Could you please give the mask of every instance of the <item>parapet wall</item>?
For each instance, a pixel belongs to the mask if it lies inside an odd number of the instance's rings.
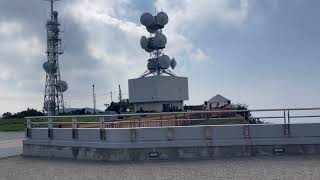
[[[50,129],[44,128],[34,128],[27,131],[27,136],[23,143],[25,156],[34,156],[57,157],[80,159],[105,160],[113,161],[126,160],[140,160],[200,158],[211,158],[223,156],[244,156],[290,154],[316,154],[320,153],[320,124],[297,124],[285,125],[278,124],[274,125],[233,125],[205,126],[168,127],[146,128],[125,128],[113,129],[81,128],[77,129],[57,128]]]

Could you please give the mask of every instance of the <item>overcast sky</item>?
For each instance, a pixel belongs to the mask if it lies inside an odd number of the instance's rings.
[[[137,77],[145,71],[148,55],[139,45],[140,36],[148,34],[139,21],[140,15],[144,12],[166,11],[170,19],[163,32],[169,38],[165,53],[177,60],[178,64],[175,70],[176,75],[189,77],[189,93],[190,99],[186,104],[199,104],[219,93],[237,103],[246,103],[252,108],[311,107],[320,106],[320,70],[320,10],[320,1],[315,0],[154,0],[65,0],[56,3],[56,8],[59,12],[63,31],[62,35],[65,54],[60,57],[62,79],[68,82],[69,88],[65,95],[67,107],[92,107],[91,92],[92,84],[96,85],[98,107],[102,109],[104,104],[110,101],[109,91],[113,91],[114,100],[117,96],[117,85],[121,84],[124,96],[128,97],[128,79]],[[31,107],[42,110],[45,74],[41,66],[45,60],[46,37],[45,22],[49,15],[49,6],[47,2],[40,0],[0,0],[0,114],[7,111],[14,112]]]

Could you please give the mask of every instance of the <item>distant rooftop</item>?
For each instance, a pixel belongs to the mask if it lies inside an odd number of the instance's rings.
[[[226,102],[230,101],[230,100],[226,98],[219,94],[218,94],[207,101],[210,103],[219,103]]]

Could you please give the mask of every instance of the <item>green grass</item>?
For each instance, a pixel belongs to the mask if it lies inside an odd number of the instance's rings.
[[[0,120],[0,131],[6,131],[4,132],[13,131],[24,131],[25,127],[25,120],[23,119],[12,119],[8,120]]]

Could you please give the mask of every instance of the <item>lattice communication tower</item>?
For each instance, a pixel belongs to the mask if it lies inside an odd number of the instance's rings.
[[[50,17],[46,24],[47,34],[47,52],[46,50],[47,57],[47,61],[42,65],[46,73],[45,93],[44,96],[44,103],[43,107],[44,113],[50,116],[58,115],[60,113],[64,111],[64,103],[63,94],[68,88],[68,84],[64,81],[61,80],[59,64],[59,56],[63,54],[63,50],[61,45],[60,30],[60,24],[58,18],[58,12],[54,10],[54,2],[59,0],[45,0],[49,1],[51,6]]]

